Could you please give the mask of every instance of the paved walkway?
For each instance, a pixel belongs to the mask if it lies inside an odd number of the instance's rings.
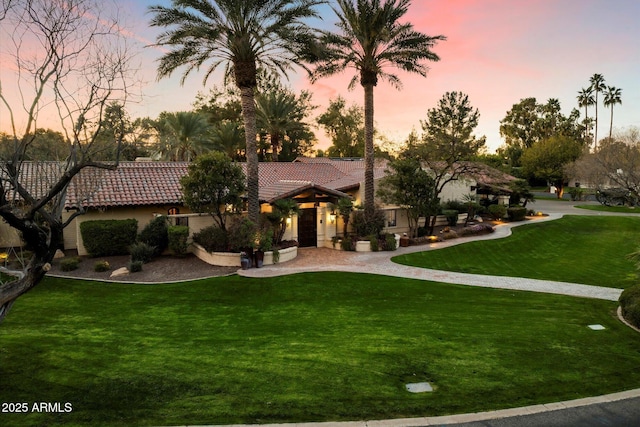
[[[271,277],[305,272],[332,271],[358,272],[476,286],[550,293],[617,301],[622,291],[618,289],[579,284],[512,277],[477,275],[427,269],[396,264],[391,261],[390,257],[408,253],[429,250],[433,250],[467,242],[471,240],[486,240],[508,237],[514,226],[529,224],[533,221],[548,221],[558,219],[567,214],[606,216],[619,216],[625,214],[607,213],[574,208],[575,203],[551,201],[539,201],[532,207],[550,215],[522,223],[498,225],[494,233],[478,237],[463,238],[421,246],[401,248],[394,252],[359,253],[345,252],[322,248],[301,248],[297,260],[258,269],[240,270],[238,274],[248,277]],[[640,397],[640,389],[572,401],[487,412],[436,417],[354,422],[338,422],[295,424],[296,427],[388,427],[450,425],[479,422],[477,425],[487,425],[486,420],[507,419],[504,425],[519,426],[522,421],[522,416],[560,410],[570,411],[602,404],[608,402],[627,401],[630,406]],[[293,424],[279,424],[268,426],[273,427],[293,426]],[[509,422],[509,417],[513,417],[513,421]]]
[[[619,299],[622,290],[613,288],[593,286],[581,284],[502,276],[478,275],[429,269],[402,265],[392,262],[391,257],[413,252],[428,251],[465,243],[471,241],[497,239],[509,236],[513,227],[521,225],[558,219],[565,214],[558,212],[554,212],[545,217],[540,217],[527,222],[498,224],[494,233],[476,237],[460,238],[431,244],[401,248],[393,252],[345,252],[324,248],[301,248],[297,259],[286,263],[267,266],[260,269],[239,270],[238,274],[247,277],[272,277],[306,272],[337,271],[367,273],[398,277],[484,287],[540,292],[592,298],[614,301]],[[571,209],[579,214],[590,214],[594,211],[574,209],[563,202],[546,202],[552,206],[560,204],[567,210]]]

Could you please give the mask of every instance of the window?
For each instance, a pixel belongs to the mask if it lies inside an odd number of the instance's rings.
[[[387,227],[396,227],[397,224],[396,219],[396,210],[388,210],[386,211],[385,211]]]
[[[180,209],[177,207],[171,207],[173,208],[169,208],[167,212],[169,216],[175,216],[173,217],[174,223],[174,225],[180,225],[187,226],[189,225],[188,221],[188,217],[184,217],[176,216],[180,214]]]

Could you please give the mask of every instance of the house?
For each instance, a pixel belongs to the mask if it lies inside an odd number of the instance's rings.
[[[214,222],[210,216],[190,211],[182,202],[180,179],[188,170],[188,162],[162,162],[138,161],[134,162],[121,162],[116,170],[94,169],[84,169],[71,183],[67,191],[62,218],[65,222],[79,208],[87,212],[75,218],[64,231],[64,249],[76,249],[80,255],[86,254],[80,231],[80,224],[85,221],[104,219],[120,219],[135,218],[141,231],[156,215],[167,215],[176,223],[189,225],[191,235]],[[364,184],[364,160],[357,158],[299,158],[290,163],[259,163],[259,195],[262,212],[269,212],[271,203],[280,199],[291,198],[297,201],[302,213],[288,222],[285,239],[297,240],[302,247],[326,246],[332,247],[331,239],[342,230],[342,221],[332,207],[341,197],[351,197],[356,205],[362,205]],[[497,187],[508,178],[487,167],[485,172],[449,183],[441,200],[459,200],[466,194],[476,194],[483,189]],[[408,222],[401,208],[394,206],[381,206],[385,211],[387,232],[402,233],[408,231]],[[376,183],[386,175],[387,160],[377,160],[374,169],[374,179]],[[16,236],[10,240],[4,240],[8,227],[0,225],[0,236],[4,236],[0,246],[16,246]],[[37,173],[38,164],[25,162],[23,172],[27,177]],[[55,162],[40,162],[49,164],[49,168],[55,168]]]

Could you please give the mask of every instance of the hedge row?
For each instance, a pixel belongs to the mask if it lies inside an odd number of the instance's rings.
[[[125,255],[129,254],[129,248],[136,240],[137,236],[138,222],[134,219],[127,219],[123,220],[101,220],[85,221],[80,224],[80,229],[85,247],[90,256],[95,257],[117,255]]]

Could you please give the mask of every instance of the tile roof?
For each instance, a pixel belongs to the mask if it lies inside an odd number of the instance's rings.
[[[85,169],[70,185],[65,206],[69,210],[81,205],[87,208],[99,208],[119,206],[134,206],[176,204],[183,202],[179,179],[186,174],[188,169],[188,162],[121,162],[116,170]],[[259,163],[259,171],[260,201],[271,201],[286,194],[307,188],[310,184],[313,188],[326,190],[337,196],[345,195],[340,190],[357,187],[362,178],[344,173],[329,163]],[[240,164],[246,174],[246,163]]]
[[[182,194],[179,179],[186,174],[188,169],[188,162],[121,162],[116,170],[109,170],[90,168],[85,169],[73,179],[68,189],[65,207],[70,210],[81,206],[88,208],[101,208],[121,206],[143,206],[175,204],[182,204]],[[312,188],[316,191],[342,197],[345,191],[358,188],[364,180],[364,161],[360,159],[339,160],[327,158],[299,158],[290,163],[259,163],[259,172],[260,200],[270,202],[276,199]],[[21,173],[26,177],[23,181],[31,192],[39,197],[47,191],[51,182],[59,175],[63,164],[55,162],[23,162]],[[514,178],[488,167],[475,177],[480,182],[492,185],[506,182]],[[374,170],[375,179],[385,176],[387,161],[377,161]],[[241,166],[246,174],[246,164],[240,162]],[[4,173],[0,167],[0,174]]]
[[[81,174],[74,179],[69,187],[65,206],[68,210],[80,206],[97,208],[121,206],[135,206],[177,204],[182,202],[182,193],[180,185],[180,178],[186,174],[188,163],[182,162],[121,162],[116,170],[104,170],[92,168],[84,169]]]
[[[32,162],[27,161],[20,164],[18,173],[19,175],[19,181],[24,188],[36,199],[43,197],[47,194],[50,188],[59,178],[64,172],[64,164],[54,161]],[[5,163],[0,163],[0,179],[2,179],[3,189],[6,195],[7,200],[18,200],[22,198],[11,188],[7,180],[9,176]]]

